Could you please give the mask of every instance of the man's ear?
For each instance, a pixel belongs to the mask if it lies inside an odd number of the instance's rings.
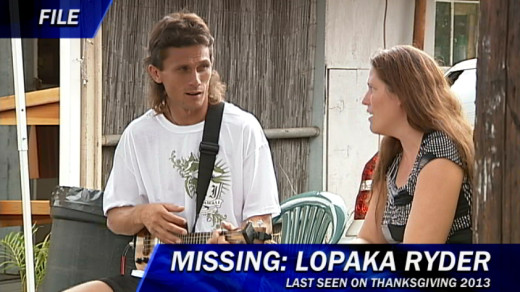
[[[152,65],[148,65],[148,72],[153,81],[159,84],[163,82],[162,81],[159,73],[160,71],[158,68]]]

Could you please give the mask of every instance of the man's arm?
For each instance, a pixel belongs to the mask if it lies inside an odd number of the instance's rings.
[[[182,212],[184,207],[171,204],[143,204],[141,205],[111,208],[107,213],[107,225],[110,230],[117,234],[130,235],[134,235],[145,228],[154,236],[164,243],[179,243],[182,241],[174,234],[188,234],[185,228],[187,220],[173,213]]]

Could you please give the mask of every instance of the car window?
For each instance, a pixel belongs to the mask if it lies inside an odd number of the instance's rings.
[[[450,85],[451,86],[459,77],[463,72],[463,70],[459,70],[461,71],[455,71],[451,72],[446,76],[448,81]]]

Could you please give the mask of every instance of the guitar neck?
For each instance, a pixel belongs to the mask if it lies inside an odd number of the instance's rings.
[[[204,232],[200,233],[192,233],[185,235],[178,235],[178,236],[181,240],[183,244],[204,244],[208,241],[207,240],[211,238],[212,234],[211,232]]]
[[[246,227],[239,231],[222,231],[220,235],[224,235],[227,241],[231,243],[263,243],[266,241],[270,241],[273,237],[269,234],[265,233],[265,227],[254,229],[250,221],[246,226]],[[147,264],[153,249],[155,245],[161,243],[158,239],[153,236],[145,229],[136,235],[135,250],[135,261],[137,269],[144,270]],[[212,232],[207,232],[203,233],[193,233],[185,235],[177,235],[184,244],[205,244],[212,236]]]

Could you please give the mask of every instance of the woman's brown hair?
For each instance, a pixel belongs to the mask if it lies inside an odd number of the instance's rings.
[[[376,74],[386,85],[389,91],[396,95],[400,100],[402,108],[406,112],[408,122],[414,129],[426,133],[437,131],[444,132],[455,143],[462,160],[462,167],[470,183],[473,177],[474,149],[471,126],[465,118],[460,103],[451,91],[448,83],[441,69],[431,57],[422,51],[411,46],[403,45],[381,51],[371,58],[371,65]],[[394,158],[402,149],[400,141],[392,137],[383,137],[379,153],[379,160],[374,173],[373,184],[373,189],[378,195],[377,219],[380,223],[387,194],[386,181],[386,174]]]

